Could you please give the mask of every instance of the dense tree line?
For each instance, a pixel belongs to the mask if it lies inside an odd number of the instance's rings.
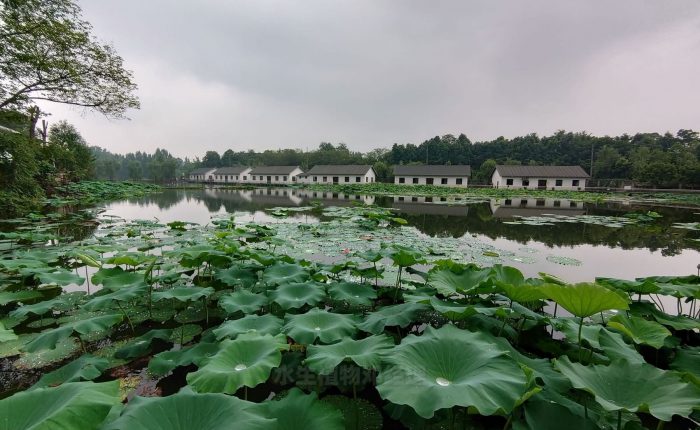
[[[198,164],[191,162],[187,158],[183,160],[174,156],[164,149],[156,149],[152,155],[144,152],[129,153],[124,155],[120,154],[115,154],[94,145],[91,149],[95,162],[95,179],[113,180],[151,181],[157,183],[165,183],[172,182],[181,177],[188,171],[194,168]]]

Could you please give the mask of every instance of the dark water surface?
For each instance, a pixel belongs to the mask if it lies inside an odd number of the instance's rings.
[[[131,219],[157,219],[163,223],[178,220],[207,224],[213,216],[235,214],[238,221],[275,222],[319,222],[319,216],[313,211],[294,213],[288,218],[277,219],[264,211],[276,207],[304,207],[318,201],[326,206],[344,206],[361,203],[393,208],[417,230],[416,235],[475,239],[499,249],[526,256],[522,262],[510,260],[507,264],[517,267],[527,275],[533,276],[542,271],[559,276],[570,282],[590,281],[597,276],[631,279],[650,275],[686,275],[696,273],[700,258],[700,243],[691,239],[700,238],[700,232],[672,227],[674,223],[700,221],[693,209],[630,204],[592,204],[559,199],[541,199],[493,200],[474,203],[456,202],[449,204],[437,198],[413,197],[378,197],[285,188],[263,188],[252,190],[239,190],[209,188],[200,190],[168,190],[143,197],[114,202],[106,206],[106,214]],[[539,216],[546,214],[573,216],[589,215],[622,216],[631,212],[644,212],[654,210],[664,216],[652,222],[615,227],[577,222],[557,223],[553,225],[508,225],[520,216]],[[562,265],[561,258],[572,260]]]

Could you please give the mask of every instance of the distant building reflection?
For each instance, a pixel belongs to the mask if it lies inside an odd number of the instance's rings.
[[[539,216],[547,214],[573,216],[586,214],[586,211],[584,202],[565,199],[543,198],[514,198],[510,199],[491,199],[489,205],[492,213],[495,218],[505,218]]]

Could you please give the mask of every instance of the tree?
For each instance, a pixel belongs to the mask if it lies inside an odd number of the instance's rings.
[[[234,151],[230,149],[227,149],[223,154],[221,158],[221,166],[226,167],[230,167],[234,165],[236,160],[235,158],[236,158]]]
[[[476,177],[476,181],[483,184],[487,184],[491,178],[491,176],[496,167],[497,163],[494,159],[488,159],[482,163],[480,167]]]
[[[207,151],[203,158],[201,163],[203,167],[211,167],[213,168],[221,166],[221,159],[219,154],[215,151]]]
[[[81,18],[81,9],[71,0],[0,0],[0,109],[26,109],[33,101],[42,100],[79,106],[99,112],[109,117],[121,118],[129,108],[139,108],[139,101],[135,94],[137,87],[133,80],[132,73],[123,67],[123,60],[110,45],[101,43],[91,34],[92,26]]]
[[[64,175],[66,179],[73,181],[85,179],[92,177],[94,173],[94,158],[84,139],[74,126],[65,121],[61,121],[50,127],[48,135],[48,145],[43,148],[46,158],[52,162],[54,167],[58,173]]]

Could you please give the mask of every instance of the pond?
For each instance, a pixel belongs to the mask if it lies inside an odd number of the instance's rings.
[[[313,209],[289,212],[285,218],[271,216],[270,208],[306,208],[317,202],[326,207],[340,207],[361,204],[371,204],[394,209],[399,217],[406,219],[410,228],[403,235],[418,241],[434,241],[453,244],[458,253],[460,243],[496,253],[477,259],[477,263],[502,263],[517,267],[527,276],[536,276],[538,272],[547,272],[572,282],[592,281],[595,277],[633,278],[657,275],[685,275],[697,273],[696,267],[700,261],[700,232],[679,228],[673,224],[700,221],[700,216],[692,209],[686,208],[614,203],[597,204],[558,199],[537,199],[458,201],[437,198],[406,196],[380,197],[286,188],[229,189],[213,188],[178,190],[171,189],[141,197],[106,204],[104,215],[133,219],[154,219],[166,223],[178,220],[206,224],[214,217],[234,215],[237,221],[253,221],[257,223],[286,224],[315,223],[324,218],[323,213]],[[662,217],[644,221],[621,217],[631,213],[645,213],[652,210]],[[338,248],[346,249],[346,244],[338,243]]]

